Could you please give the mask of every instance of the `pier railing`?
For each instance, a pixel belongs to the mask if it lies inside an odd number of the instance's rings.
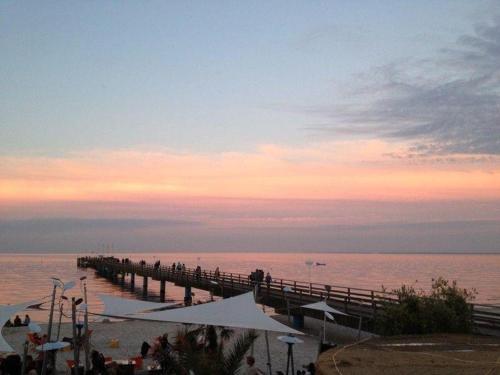
[[[372,321],[387,303],[399,303],[398,295],[389,291],[355,288],[344,286],[314,283],[278,278],[273,278],[269,285],[264,281],[259,284],[259,296],[262,303],[278,309],[284,309],[288,304],[295,310],[299,309],[302,305],[328,299],[328,303],[332,306],[351,315],[360,316]],[[99,271],[107,270],[115,275],[131,274],[155,280],[172,282],[180,286],[188,286],[211,291],[216,294],[228,297],[255,289],[255,281],[251,280],[248,274],[208,270],[203,270],[198,274],[195,269],[187,268],[178,271],[170,266],[153,267],[153,265],[134,262],[122,262],[117,259],[102,257],[87,257],[78,259],[78,265],[93,268]],[[478,304],[471,304],[474,327],[486,333],[500,334],[500,307],[492,305]],[[310,310],[301,312],[311,314]]]

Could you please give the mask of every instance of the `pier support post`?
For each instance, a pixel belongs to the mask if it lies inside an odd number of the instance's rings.
[[[125,283],[125,279],[126,275],[125,272],[121,272],[120,282],[123,287]]]
[[[131,273],[130,276],[130,285],[132,290],[135,289],[135,273]]]
[[[165,296],[166,282],[163,278],[161,281],[160,279],[160,300],[161,302],[165,302]]]
[[[143,278],[143,297],[147,297],[148,292],[147,288],[148,290],[148,278],[149,277],[145,276]]]
[[[192,296],[191,287],[192,286],[189,285],[185,286],[185,293],[184,302],[186,306],[190,306],[192,302]]]

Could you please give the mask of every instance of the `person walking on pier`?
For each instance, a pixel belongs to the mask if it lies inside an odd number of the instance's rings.
[[[267,272],[265,279],[265,280],[267,287],[267,288],[269,292],[271,281],[272,283],[272,278],[270,272]]]

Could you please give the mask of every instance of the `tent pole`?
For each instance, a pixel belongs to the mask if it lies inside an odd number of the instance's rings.
[[[323,341],[326,342],[326,312],[324,312],[323,323]]]
[[[268,331],[265,331],[266,350],[267,352],[267,365],[269,373],[269,375],[272,375],[272,368],[270,351],[269,344]]]
[[[23,345],[23,355],[22,360],[21,375],[25,375],[26,373],[26,366],[28,347],[28,341],[26,340]]]
[[[51,340],[52,325],[53,319],[55,301],[56,291],[57,286],[55,285],[54,284],[53,288],[49,318],[48,328],[47,335],[47,342],[48,344]],[[43,361],[41,375],[46,375],[47,371],[47,365],[48,355],[47,351],[43,351]]]

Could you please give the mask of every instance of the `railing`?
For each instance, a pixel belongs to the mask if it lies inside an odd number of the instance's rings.
[[[397,294],[391,292],[316,283],[310,283],[278,278],[268,284],[264,282],[260,283],[261,293],[266,299],[266,303],[273,300],[275,305],[284,306],[287,299],[292,307],[296,308],[307,303],[328,299],[329,304],[344,311],[349,314],[372,318],[389,302],[395,303],[399,302]],[[246,275],[239,273],[221,272],[217,275],[215,271],[203,269],[199,275],[194,268],[186,268],[180,271],[165,266],[155,267],[149,264],[142,264],[133,262],[123,263],[109,258],[95,257],[78,258],[79,265],[84,263],[96,269],[108,268],[115,273],[131,273],[141,276],[145,276],[157,280],[164,280],[183,285],[189,285],[203,289],[214,289],[213,280],[218,284],[223,294],[227,296],[251,290],[255,287],[255,283]],[[500,331],[500,308],[492,305],[471,304],[474,326],[478,329]],[[284,292],[285,287],[289,287],[292,291]]]

